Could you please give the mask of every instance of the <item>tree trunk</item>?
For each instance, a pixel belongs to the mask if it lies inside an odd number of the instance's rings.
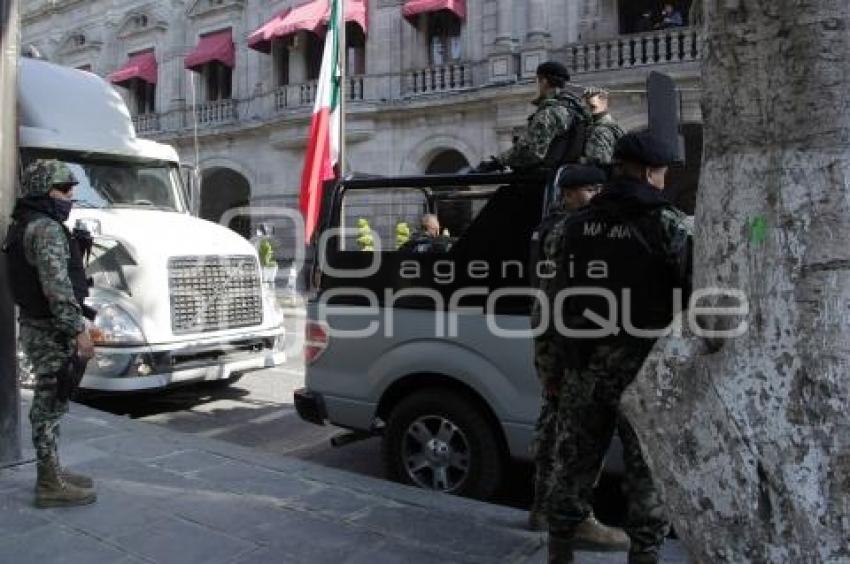
[[[775,563],[850,562],[850,2],[844,0],[705,0],[706,45],[703,67],[704,157],[696,215],[694,288],[722,287],[742,290],[748,298],[747,333],[718,343],[693,336],[661,340],[622,402],[640,437],[656,479],[665,486],[672,520],[693,558],[701,563],[738,562]]]

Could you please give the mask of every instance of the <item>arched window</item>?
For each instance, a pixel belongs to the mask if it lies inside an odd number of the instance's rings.
[[[347,67],[347,73],[349,76],[356,75],[362,75],[366,73],[366,36],[359,24],[352,22],[347,22],[346,27]]]

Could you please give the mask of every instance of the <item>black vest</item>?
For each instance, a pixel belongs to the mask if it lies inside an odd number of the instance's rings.
[[[88,294],[89,283],[86,276],[82,255],[77,240],[57,216],[49,196],[27,197],[18,200],[12,216],[13,222],[9,229],[3,249],[6,253],[9,261],[8,273],[15,302],[19,307],[23,317],[34,319],[47,319],[52,317],[49,304],[43,292],[36,268],[27,261],[24,250],[23,240],[27,226],[33,221],[40,218],[48,218],[58,223],[61,227],[68,243],[70,253],[67,269],[76,299],[84,310],[84,301]]]
[[[586,339],[585,344],[653,339],[637,335],[632,329],[662,329],[668,326],[675,314],[674,289],[684,286],[678,273],[663,252],[663,235],[660,214],[662,209],[672,205],[645,186],[614,186],[622,198],[608,198],[604,192],[569,220],[564,228],[565,256],[558,268],[559,288],[594,288],[597,295],[582,292],[565,299],[561,313],[567,327],[573,329],[594,330],[604,325],[590,320],[586,314],[588,310],[608,322],[615,330],[607,335]],[[598,295],[606,291],[609,297]]]

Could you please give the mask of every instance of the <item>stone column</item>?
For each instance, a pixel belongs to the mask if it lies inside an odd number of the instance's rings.
[[[527,14],[528,30],[526,40],[530,43],[543,43],[549,36],[546,15],[546,0],[527,0]]]
[[[497,33],[495,41],[497,47],[504,49],[508,49],[512,48],[514,42],[513,23],[513,0],[498,0],[497,27]]]

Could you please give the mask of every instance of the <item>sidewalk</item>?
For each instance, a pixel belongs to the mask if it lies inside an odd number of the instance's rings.
[[[145,562],[190,564],[307,563],[545,563],[545,536],[522,530],[526,514],[518,510],[427,492],[287,458],[270,455],[222,442],[184,435],[75,404],[63,420],[61,452],[64,464],[95,477],[99,502],[87,507],[41,510],[32,507],[33,462],[0,471],[0,563],[128,564]],[[581,564],[624,564],[625,554],[581,554],[576,559]],[[684,563],[688,562],[677,543],[667,543],[664,562]]]

